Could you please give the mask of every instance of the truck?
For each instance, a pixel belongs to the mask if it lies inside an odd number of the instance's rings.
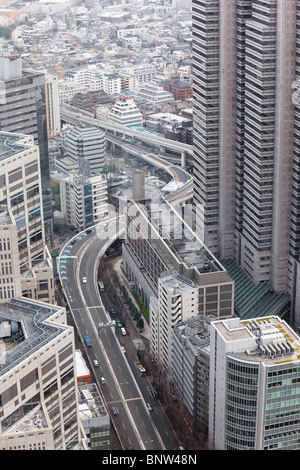
[[[126,336],[126,331],[124,327],[121,327],[120,330],[121,330],[121,334],[124,336]]]
[[[89,336],[85,336],[84,339],[85,345],[88,347],[92,347],[92,344]]]
[[[141,376],[144,376],[146,372],[145,368],[144,368],[140,362],[136,362],[135,365],[137,369]]]

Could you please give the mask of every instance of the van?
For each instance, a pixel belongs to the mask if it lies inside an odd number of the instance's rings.
[[[124,336],[126,336],[126,331],[124,327],[121,327],[121,334]]]

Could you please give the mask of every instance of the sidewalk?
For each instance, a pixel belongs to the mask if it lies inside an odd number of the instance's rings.
[[[127,291],[133,302],[136,307],[140,310],[140,306],[131,291],[131,286],[123,272],[121,267],[122,259],[123,258],[119,258],[116,262],[113,267],[113,268],[117,273],[119,277],[122,284],[123,285],[127,288]],[[150,328],[147,320],[143,315],[144,323],[144,327],[142,332],[137,328],[135,323],[133,319],[131,317],[132,323],[135,327],[136,330],[139,334],[141,336],[148,340],[150,340]]]

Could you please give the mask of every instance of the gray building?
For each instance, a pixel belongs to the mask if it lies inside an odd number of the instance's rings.
[[[250,0],[206,0],[199,2],[195,0],[193,12],[194,166],[194,205],[195,225],[198,235],[219,260],[232,258],[256,284],[268,283],[275,292],[287,292],[291,295],[292,319],[296,326],[300,326],[299,269],[300,238],[299,189],[299,100],[293,95],[295,88],[294,81],[299,79],[299,39],[295,32],[300,22],[300,4],[295,0],[272,0],[268,1]]]
[[[0,130],[3,131],[32,135],[35,143],[39,148],[43,198],[43,206],[46,240],[52,239],[53,228],[50,180],[50,173],[48,147],[47,120],[45,90],[45,75],[42,73],[36,73],[28,72],[22,69],[21,57],[14,58],[0,57]]]
[[[172,348],[172,361],[173,365],[172,370],[173,375],[172,378],[176,391],[186,406],[191,415],[202,423],[206,430],[208,427],[209,405],[209,381],[210,321],[217,319],[213,316],[206,316],[200,315],[189,319],[185,322],[181,322],[174,327],[172,334],[173,343]]]
[[[91,176],[96,174],[100,174],[105,162],[106,157],[105,140],[105,132],[95,127],[83,128],[75,127],[66,133],[65,142],[64,142],[66,150],[70,159],[74,161],[81,174],[87,176]]]

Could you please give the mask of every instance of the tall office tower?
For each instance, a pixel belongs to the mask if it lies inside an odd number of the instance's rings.
[[[95,127],[83,128],[75,127],[67,132],[65,139],[65,147],[70,158],[76,162],[77,162],[80,173],[89,176],[97,174],[100,174],[105,163],[106,156],[105,141],[105,132]]]
[[[41,176],[42,178],[43,202],[45,232],[47,240],[52,239],[52,212],[50,182],[50,175],[47,132],[46,103],[45,96],[45,78],[43,73],[36,73],[26,72],[22,70],[21,57],[15,58],[0,57],[0,131],[15,132],[34,136],[35,143],[39,146]]]
[[[48,249],[45,243],[45,236],[42,199],[42,192],[38,146],[33,143],[32,136],[4,132],[0,132],[0,249],[1,253],[0,266],[0,304],[14,297],[22,296],[47,302],[54,303],[55,299],[54,293],[52,260]]]
[[[208,248],[220,259],[233,258],[255,283],[268,282],[274,291],[287,291],[290,295],[295,324],[300,325],[300,301],[296,286],[299,281],[299,268],[297,273],[300,241],[297,229],[300,222],[297,198],[299,193],[299,153],[298,128],[299,106],[293,103],[293,83],[299,72],[299,59],[296,53],[300,46],[298,38],[296,43],[296,8],[298,25],[300,20],[300,6],[297,0],[205,0],[200,2],[193,1],[194,104],[194,201],[195,229]]]
[[[79,415],[79,401],[76,375],[74,333],[73,328],[67,324],[65,308],[27,299],[13,299],[5,304],[0,304],[0,342],[1,346],[0,375],[0,450],[49,450],[88,449],[87,441]]]
[[[210,322],[210,361],[209,384],[209,439],[211,447],[217,450],[299,450],[300,420],[299,404],[300,380],[300,338],[287,323],[276,316],[269,316],[258,319],[250,319],[245,321],[235,318]]]

